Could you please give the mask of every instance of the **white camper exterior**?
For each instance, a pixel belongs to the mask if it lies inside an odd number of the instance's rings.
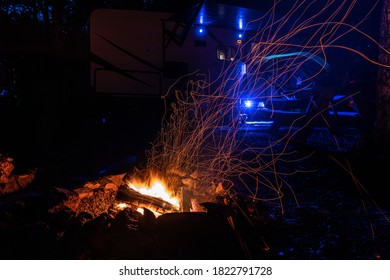
[[[98,9],[91,14],[90,23],[91,77],[91,86],[98,94],[108,94],[132,96],[159,96],[166,95],[169,87],[181,77],[196,72],[203,75],[210,82],[221,73],[222,69],[229,67],[239,46],[238,35],[240,31],[215,27],[208,27],[198,24],[193,24],[183,27],[180,22],[171,21],[172,14],[159,12],[109,9]]]

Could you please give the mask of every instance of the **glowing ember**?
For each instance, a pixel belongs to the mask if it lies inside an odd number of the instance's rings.
[[[162,182],[156,179],[154,179],[149,187],[142,183],[129,183],[129,187],[134,190],[144,195],[150,196],[154,197],[159,198],[173,205],[178,209],[180,208],[180,204],[178,199],[170,195],[165,186]]]
[[[161,215],[163,214],[159,212],[149,208],[148,210],[152,212],[155,216],[156,217],[160,216]],[[145,210],[144,209],[146,208],[139,208],[141,207],[137,208],[137,211],[143,215],[144,215]]]
[[[117,203],[117,208],[121,210],[122,210],[128,207],[129,206],[125,203],[119,203],[118,205]]]
[[[126,203],[119,203],[115,206],[120,210],[123,210],[127,208],[131,208],[131,205],[130,205]],[[149,209],[149,211],[150,211],[157,217],[161,215],[162,214],[158,212],[153,209]],[[143,207],[139,207],[135,210],[143,215],[145,211]]]

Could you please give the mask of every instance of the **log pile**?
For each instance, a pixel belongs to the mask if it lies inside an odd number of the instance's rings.
[[[94,181],[90,181],[78,188],[71,190],[60,188],[55,188],[56,196],[63,196],[63,201],[50,210],[52,213],[67,209],[71,210],[78,215],[84,212],[93,217],[97,217],[104,213],[114,216],[121,210],[128,207],[134,210],[141,208],[146,208],[162,214],[166,212],[174,212],[179,210],[176,207],[168,202],[158,198],[142,194],[128,187],[125,179],[130,175],[126,173],[107,176]],[[126,205],[123,207],[119,206],[121,205]]]
[[[127,202],[139,208],[150,208],[159,212],[168,212],[177,211],[176,207],[170,203],[159,198],[146,195],[144,195],[125,186],[121,186],[117,193],[116,198],[118,201]]]

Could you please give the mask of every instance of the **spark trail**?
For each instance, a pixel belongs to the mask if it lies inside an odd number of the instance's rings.
[[[207,73],[192,73],[191,78],[183,77],[187,82],[185,88],[178,88],[174,84],[175,101],[167,105],[167,111],[158,137],[147,152],[148,159],[147,170],[157,174],[173,189],[183,185],[202,200],[212,200],[220,191],[229,192],[238,184],[247,190],[252,200],[278,200],[282,206],[284,191],[295,192],[285,179],[286,174],[279,168],[285,162],[293,160],[300,161],[311,155],[297,157],[295,151],[291,150],[289,143],[293,136],[308,125],[315,119],[321,118],[326,109],[320,109],[308,118],[291,120],[291,128],[285,134],[262,141],[261,145],[249,142],[246,136],[249,132],[239,128],[242,122],[237,107],[243,91],[251,93],[253,98],[259,98],[272,103],[272,98],[279,90],[298,78],[299,70],[309,62],[315,61],[317,67],[302,78],[302,88],[286,93],[287,97],[298,94],[311,86],[312,81],[325,73],[328,66],[328,52],[335,49],[356,54],[363,60],[378,64],[377,60],[345,43],[344,38],[352,34],[366,40],[380,47],[373,37],[358,28],[368,18],[380,1],[376,1],[363,17],[351,24],[350,19],[352,12],[359,8],[358,1],[295,1],[282,17],[277,12],[284,1],[275,1],[273,7],[262,17],[249,23],[257,25],[257,31],[245,34],[246,41],[239,45],[234,61],[224,66],[217,79],[209,81]],[[244,63],[251,75],[251,82],[242,87],[242,77],[236,71],[240,63]],[[296,170],[291,173],[312,172],[316,170]],[[292,127],[297,123],[301,124],[298,131],[293,131]],[[386,68],[390,65],[380,65]]]

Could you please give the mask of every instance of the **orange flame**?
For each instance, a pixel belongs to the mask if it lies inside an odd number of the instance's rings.
[[[156,178],[153,178],[150,184],[149,185],[143,182],[129,182],[128,185],[130,188],[144,195],[150,196],[154,197],[159,198],[173,205],[178,211],[180,208],[180,200],[171,193],[163,182],[163,181]]]
[[[119,203],[119,205],[118,203],[116,207],[121,210],[122,210],[128,207],[129,206],[125,203]]]

